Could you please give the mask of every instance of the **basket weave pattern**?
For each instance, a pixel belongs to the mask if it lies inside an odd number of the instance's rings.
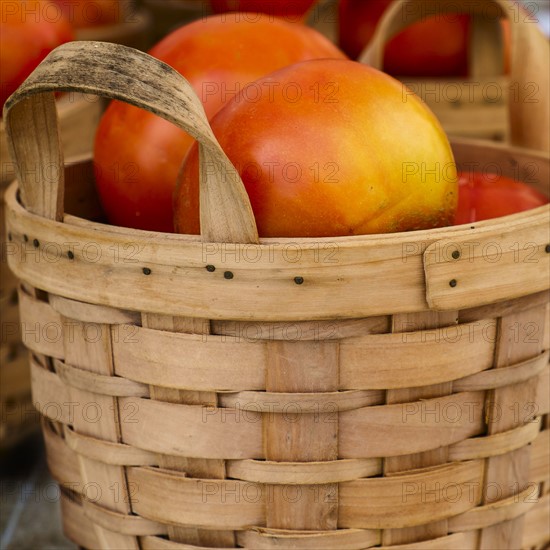
[[[242,183],[212,135],[199,102],[177,73],[144,54],[119,46],[93,43],[59,47],[10,100],[6,116],[14,159],[62,160],[55,131],[54,101],[45,94],[59,85],[94,91],[150,109],[192,133],[201,143],[201,160],[222,168],[201,181],[201,237],[153,234],[95,223],[93,213],[75,215],[74,205],[92,208],[92,196],[79,200],[93,186],[86,169],[67,168],[64,180],[35,183],[23,169],[6,195],[8,236],[19,252],[9,256],[9,265],[22,282],[19,293],[21,323],[37,329],[22,334],[30,351],[33,401],[43,417],[50,469],[62,487],[66,534],[84,548],[172,549],[202,547],[219,548],[360,549],[372,547],[453,549],[536,548],[548,543],[549,469],[549,277],[548,206],[500,220],[459,227],[392,235],[288,242],[258,240]],[[459,164],[481,159],[532,177],[534,186],[547,193],[550,166],[546,155],[496,146],[455,142],[454,151]]]
[[[481,548],[499,543],[509,547],[533,548],[549,540],[545,518],[549,503],[549,409],[548,340],[521,329],[519,347],[510,336],[520,327],[547,327],[547,295],[537,295],[510,303],[458,312],[459,324],[454,324],[455,313],[427,313],[325,323],[296,323],[265,326],[249,323],[208,323],[218,334],[191,336],[188,320],[165,317],[163,331],[147,328],[148,315],[84,304],[50,295],[50,304],[21,291],[20,301],[25,324],[64,328],[62,337],[38,341],[29,337],[25,343],[32,351],[33,399],[42,414],[54,422],[43,425],[51,471],[60,484],[88,498],[68,493],[64,502],[66,530],[82,547],[107,547],[117,540],[127,548],[137,547],[139,537],[143,548],[164,548],[157,537],[169,535],[186,543],[261,548],[360,548],[427,541],[423,548]],[[439,383],[408,387],[397,376],[400,368],[422,384],[443,356],[448,362]],[[218,373],[241,369],[246,372],[224,380]],[[298,341],[278,340],[291,332]],[[40,365],[46,355],[53,370]],[[97,529],[82,529],[87,521]],[[216,385],[225,391],[208,391]],[[435,329],[439,323],[453,327]]]

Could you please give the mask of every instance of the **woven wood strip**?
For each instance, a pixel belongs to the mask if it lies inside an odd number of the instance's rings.
[[[389,439],[377,435],[381,416],[386,423],[393,422],[396,429],[407,433],[418,432],[414,448],[421,450],[432,448],[434,440],[433,433],[444,429],[450,445],[456,443],[451,449],[451,456],[464,459],[498,454],[503,449],[511,449],[525,438],[532,436],[533,424],[518,428],[514,432],[494,435],[495,440],[490,442],[483,438],[470,440],[466,438],[480,434],[483,408],[481,404],[482,394],[465,392],[448,397],[401,405],[368,407],[340,414],[341,458],[372,458],[397,455],[403,452],[401,438]],[[195,437],[205,445],[211,440],[217,442],[208,453],[211,458],[262,458],[260,441],[261,423],[257,411],[194,406],[176,407],[169,403],[162,403],[130,399],[121,402],[121,427],[125,442],[152,452],[179,455],[201,453],[196,447],[197,442],[190,443],[188,449],[174,448],[172,436],[163,437],[159,424],[174,423],[174,428],[187,434],[186,438]],[[57,375],[44,369],[32,361],[31,371],[34,382],[34,400],[43,414],[52,420],[70,424],[75,414],[82,414],[83,402],[72,408],[66,404],[72,402],[68,390]],[[548,386],[539,382],[536,402],[539,413],[547,414],[547,408],[543,401]],[[240,450],[231,433],[240,435],[244,446]],[[152,431],[144,432],[141,428],[145,421]],[[353,419],[345,417],[350,414],[359,415]],[[235,454],[248,453],[248,456],[231,456]],[[453,427],[451,433],[445,426]]]
[[[64,342],[65,356],[68,363],[80,369],[90,371],[90,375],[113,376],[111,333],[109,325],[103,324],[84,323],[66,318],[62,316],[62,324],[67,325],[71,322],[75,323],[74,334],[64,331]],[[119,406],[118,398],[92,392],[87,389],[81,389],[68,385],[71,401],[77,404],[77,410],[71,423],[73,429],[79,433],[115,443],[120,442],[120,424],[123,419]],[[97,490],[96,504],[118,513],[132,514],[131,504],[132,488],[127,481],[125,468],[115,465],[110,465],[79,455],[79,466],[84,483],[93,482]],[[94,524],[102,548],[124,548],[128,550],[139,550],[139,544],[136,537],[114,532]],[[88,329],[92,329],[93,338],[88,337]],[[85,491],[84,497],[90,498]]]
[[[252,548],[260,550],[290,549],[301,550],[318,550],[322,548],[336,548],[344,550],[353,550],[369,548],[380,544],[380,532],[376,530],[340,529],[333,531],[301,532],[287,530],[260,528],[256,528],[237,533],[237,540],[240,546],[247,548]]]
[[[83,489],[82,477],[79,468],[79,463],[77,455],[66,445],[64,441],[59,435],[55,433],[49,422],[43,419],[42,426],[47,455],[48,468],[53,478],[63,486],[65,486],[74,493],[81,493]]]
[[[226,410],[213,407],[182,405],[144,399],[128,398],[119,398],[121,410],[128,411],[127,419],[121,422],[122,439],[127,444],[158,453],[178,456],[202,458],[231,459],[263,458],[261,415],[253,411]]]
[[[499,524],[506,521],[514,519],[525,514],[537,504],[538,498],[536,487],[532,485],[520,493],[508,498],[482,506],[477,507],[463,514],[449,519],[449,527],[451,531],[467,531],[479,529]]]
[[[77,414],[82,414],[82,407],[93,400],[85,402],[81,401],[73,401],[70,394],[70,390],[60,379],[55,373],[49,371],[38,364],[33,356],[30,361],[31,380],[33,396],[33,403],[42,415],[53,421],[68,425],[74,423],[75,410],[78,405],[79,409]]]
[[[159,455],[159,464],[161,468],[187,473],[193,477],[221,479],[226,477],[225,461],[219,460],[209,460]],[[171,541],[190,543],[205,546],[235,546],[235,541],[234,531],[206,530],[189,527],[184,528],[173,526],[168,526],[168,535]],[[209,322],[190,318],[165,316],[150,314],[142,314],[142,322],[144,327],[160,330],[167,330],[184,333],[209,335],[211,331]],[[193,404],[214,407],[218,404],[217,394],[210,392],[202,392],[180,391],[170,388],[151,386],[150,389],[152,398],[157,400],[183,404]]]
[[[363,460],[344,460],[321,462],[279,462],[244,460],[240,461],[229,461],[227,467],[228,476],[232,478],[257,483],[263,483],[293,485],[314,485],[343,482],[365,477],[369,477],[381,474],[381,459],[365,459]]]
[[[541,420],[539,416],[531,422],[508,431],[495,434],[489,436],[467,439],[449,447],[449,460],[455,461],[489,457],[504,454],[534,442],[539,439]]]
[[[14,190],[11,186],[6,195],[8,229],[23,253],[9,257],[9,266],[19,277],[47,291],[77,300],[104,303],[110,307],[221,319],[281,321],[374,316],[401,311],[424,311],[428,306],[420,289],[424,278],[423,243],[447,238],[452,242],[460,238],[469,239],[469,231],[456,227],[434,233],[419,231],[406,237],[398,244],[390,237],[360,237],[338,243],[338,263],[324,265],[319,271],[318,251],[314,245],[304,244],[299,273],[287,260],[285,245],[267,244],[257,250],[264,260],[253,264],[226,259],[209,258],[219,269],[213,274],[205,271],[204,250],[200,242],[191,242],[184,236],[175,236],[159,247],[146,235],[106,230],[104,225],[89,223],[87,228],[54,222],[28,213],[15,201]],[[546,243],[547,210],[543,207],[529,213],[529,222],[520,214],[501,226],[493,220],[486,232],[482,221],[475,242],[492,243],[496,230],[516,242],[534,242],[540,245],[543,254]],[[503,296],[503,286],[494,287],[485,261],[485,273],[476,284],[479,288],[470,299],[458,306],[471,307],[500,299],[518,297],[547,288],[548,274],[543,270],[530,270],[531,275],[509,295]],[[38,251],[24,248],[23,233],[32,240],[37,236],[52,249],[63,251],[58,260],[42,263],[40,271],[33,268],[32,259]],[[66,256],[66,242],[94,243],[99,260],[91,263],[80,253],[71,261]],[[138,264],[129,264],[113,260],[112,246],[122,249],[129,239],[140,249]],[[450,267],[444,264],[445,268],[434,276],[434,284],[442,285],[442,293],[455,300],[447,275]],[[517,280],[523,279],[513,255],[502,256],[509,264],[508,272]],[[245,245],[235,245],[238,257],[250,253]],[[225,270],[232,270],[236,276],[230,282],[222,277]],[[294,279],[297,275],[314,284],[295,285]],[[142,267],[150,267],[152,276],[144,277]],[[202,291],[207,280],[209,284],[208,297]],[[170,289],[170,295],[164,297],[161,289]],[[412,252],[404,259],[403,255],[408,246]],[[335,292],[326,293],[326,288],[335,286]],[[319,302],[325,304],[321,311],[316,306]],[[388,303],[388,297],[394,297],[395,304]],[[97,284],[108,279],[110,284]],[[365,288],[365,279],[372,282]],[[135,293],[137,287],[144,292]]]
[[[64,535],[82,548],[93,549],[100,548],[100,542],[98,538],[93,525],[90,521],[84,514],[80,497],[72,493],[61,493],[61,506]]]
[[[542,373],[548,366],[548,361],[550,357],[550,352],[546,351],[539,356],[514,365],[496,370],[492,369],[458,380],[453,383],[453,387],[455,391],[471,391],[493,389],[522,382],[534,377],[538,374]]]
[[[466,532],[423,541],[419,543],[403,544],[388,546],[382,546],[378,548],[381,550],[475,550],[476,546],[476,534],[473,532]]]
[[[522,549],[537,548],[546,548],[550,540],[550,534],[548,531],[548,526],[550,523],[550,494],[546,494],[540,498],[538,503],[525,516],[522,544]]]
[[[242,530],[251,525],[262,525],[265,521],[266,494],[262,486],[240,481],[190,479],[177,474],[150,468],[131,468],[127,469],[128,481],[140,489],[132,506],[137,514],[152,520],[167,523],[214,529]],[[163,506],[159,507],[159,502],[163,502]]]
[[[266,386],[267,392],[312,392],[333,392],[338,389],[340,367],[338,342],[328,341],[308,341],[294,342],[274,341],[267,344]],[[320,461],[331,462],[339,457],[339,416],[335,411],[322,406],[317,414],[297,414],[294,418],[281,414],[263,414],[263,444],[266,459],[272,461],[316,462]],[[338,526],[339,486],[333,483],[314,486],[297,485],[289,497],[288,487],[277,485],[266,485],[271,496],[267,502],[265,524],[269,528],[304,530],[318,529],[327,530],[336,530]]]
[[[547,429],[540,432],[531,445],[531,460],[529,480],[533,482],[547,483],[550,479],[550,429]]]
[[[404,525],[415,525],[456,515],[475,507],[480,502],[483,461],[473,461],[437,467],[424,472],[387,478],[377,478],[353,481],[340,484],[339,526],[352,528],[393,528]],[[145,468],[128,468],[128,480],[139,487],[139,496],[134,504],[135,511],[145,517],[158,521],[180,523],[183,519],[193,525],[213,528],[242,529],[251,524],[262,526],[264,519],[266,500],[270,498],[261,485],[237,481],[202,480],[190,479],[171,473]],[[461,490],[461,497],[452,503],[442,498],[440,502],[426,503],[422,495],[421,486],[436,490],[448,479],[452,479]],[[411,489],[410,499],[403,499],[403,489]],[[157,506],[160,498],[165,503],[161,511]],[[361,502],[361,506],[355,507],[355,502]],[[451,477],[444,477],[451,472]]]
[[[166,525],[156,522],[134,515],[128,515],[108,510],[88,500],[83,499],[82,503],[84,515],[94,524],[99,525],[105,529],[114,532],[132,536],[161,535],[167,534],[167,530]]]
[[[484,392],[464,392],[449,396],[408,403],[369,407],[340,413],[339,419],[340,431],[339,457],[344,458],[361,458],[394,456],[410,454],[453,444],[473,436],[482,434],[484,429],[483,412]],[[392,437],[388,439],[387,430],[391,425]]]
[[[483,306],[479,306],[468,309],[463,309],[459,311],[459,323],[472,323],[479,322],[485,319],[502,317],[516,312],[528,310],[537,306],[550,305],[548,301],[548,291],[544,291],[513,300],[506,300]],[[548,349],[547,345],[544,349]]]
[[[306,463],[288,463],[248,460],[229,460],[227,466],[229,477],[258,483],[287,484],[316,484],[333,483],[378,475],[381,471],[380,459],[349,460],[332,462]],[[530,481],[541,482],[550,478],[549,465],[549,429],[539,433],[540,419],[536,421],[506,432],[483,438],[468,439],[449,447],[449,459],[454,461],[461,460],[469,460],[499,455],[533,442]],[[108,442],[78,434],[69,428],[65,433],[65,441],[70,449],[89,458],[107,463],[128,466],[150,466],[157,465],[158,459],[156,454],[127,445]]]
[[[213,547],[197,546],[189,544],[180,543],[157,537],[148,536],[141,538],[141,549],[144,550],[216,550],[232,550],[234,547],[229,548],[225,547]]]
[[[341,343],[341,388],[350,389],[386,389],[412,387],[416,385],[421,376],[424,385],[437,384],[478,372],[490,367],[491,363],[495,330],[495,322],[488,319],[475,324],[455,325],[453,320],[448,327],[423,330],[422,326],[412,321],[405,323],[400,333],[368,336],[363,338],[351,339]]]
[[[63,338],[64,328],[61,321],[61,316],[54,311],[48,303],[39,300],[31,296],[20,287],[18,293],[20,312],[20,319],[22,330],[22,340],[26,347],[36,353],[43,354],[53,358],[64,359]]]
[[[338,340],[346,338],[363,336],[367,334],[383,334],[389,332],[390,316],[380,316],[361,319],[341,319],[336,322],[332,320],[324,321],[303,321],[276,323],[244,321],[212,321],[212,333],[245,341],[274,340],[289,340],[293,341],[316,340]]]
[[[98,374],[75,367],[65,363],[59,360],[55,360],[54,363],[57,374],[62,381],[69,386],[98,394],[123,397],[149,397],[149,390],[148,386],[124,378]]]
[[[236,391],[265,389],[265,373],[266,351],[264,343],[251,343],[244,341],[237,341],[213,335],[193,335],[142,328],[137,328],[131,338],[115,341],[113,350],[116,374],[147,384],[176,388],[209,391],[231,390]]]
[[[461,378],[491,367],[495,326],[495,321],[486,320],[481,322],[434,330],[412,332],[405,334],[371,335],[342,341],[340,348],[340,389],[385,389],[395,387],[409,387],[421,378],[428,383],[447,381],[450,377]],[[192,336],[135,327],[133,337],[126,340],[120,339],[114,343],[115,368],[117,374],[143,383],[202,390],[222,390],[265,389],[265,343],[261,341],[252,342],[243,339],[220,336]],[[219,379],[224,380],[225,388],[219,388]],[[185,348],[185,356],[180,352]]]
[[[471,461],[434,467],[418,473],[401,474],[390,477],[363,479],[340,484],[339,526],[350,528],[392,529],[420,525],[451,517],[475,507],[481,500],[481,483],[483,475],[483,461]],[[458,489],[458,499],[453,497],[454,503],[441,492],[450,478],[453,480],[453,489]]]
[[[59,314],[71,319],[88,323],[117,324],[126,324],[139,325],[141,318],[140,314],[135,312],[121,310],[93,304],[67,299],[51,293],[49,300],[50,306]]]
[[[225,340],[221,337],[213,342],[220,342],[217,361],[206,370],[200,361],[205,355],[201,347],[212,342],[198,337],[190,340],[170,332],[151,331],[132,325],[113,326],[115,363],[116,374],[147,384],[160,383],[169,387],[193,387],[197,389],[213,389],[220,378],[232,381],[228,390],[263,389],[265,384],[262,363],[262,353],[258,348],[259,343]],[[412,344],[401,354],[392,368],[381,371],[386,362],[381,358],[377,361],[371,356],[362,364],[358,357],[347,369],[346,353],[348,349],[354,356],[359,346],[361,358],[375,347],[383,351],[384,341],[372,341],[372,346],[343,343],[343,380],[347,371],[350,381],[346,384],[341,382],[341,386],[348,389],[363,385],[384,387],[384,382],[395,384],[396,372],[413,350],[412,346],[418,342],[431,346],[436,338],[447,341],[453,356],[464,352],[467,346],[450,347],[457,344],[456,335],[463,334],[465,344],[472,337],[478,338],[483,349],[492,336],[491,322],[482,320],[450,328],[440,334],[429,331],[412,333],[402,337]],[[74,324],[64,327],[58,313],[47,303],[39,301],[20,290],[20,297],[25,343],[33,351],[60,358],[64,356],[62,348],[62,330],[75,330]],[[548,351],[539,357],[502,369],[497,373],[487,369],[484,357],[488,351],[476,350],[482,355],[470,361],[467,367],[451,364],[447,371],[460,378],[454,382],[455,391],[468,391],[494,388],[525,380],[532,375],[548,361]],[[175,362],[173,358],[180,356],[179,348],[185,345],[186,355],[190,348],[196,347],[195,359],[200,362]],[[227,360],[235,350],[242,350],[247,359],[245,364]],[[462,378],[466,368],[471,370],[473,364],[478,373]],[[421,369],[416,370],[410,358],[407,362],[417,379]],[[371,375],[362,384],[358,381],[364,378],[362,370]],[[258,352],[257,363],[247,368]],[[216,353],[216,345],[208,348],[210,353]],[[422,362],[422,368],[429,366]],[[366,337],[364,342],[374,337]],[[388,346],[393,341],[387,340]]]
[[[542,335],[545,330],[546,306],[540,306],[503,317],[499,320],[499,330],[495,356],[495,369],[503,368],[515,363],[540,355],[542,348]],[[523,424],[539,413],[537,399],[540,385],[535,378],[518,384],[489,391],[487,397],[487,434],[493,434],[510,430]],[[530,456],[530,448],[526,446],[503,455],[487,458],[486,475],[484,482],[483,503],[490,503],[490,487],[496,487],[500,498],[506,498],[522,491],[529,484]],[[480,531],[480,548],[500,547],[506,545],[517,547],[521,546],[524,518],[521,516],[498,525],[486,527]]]
[[[383,403],[383,392],[379,390],[360,390],[356,391],[296,393],[282,392],[241,392],[234,394],[220,394],[220,406],[262,412],[282,413],[287,412],[294,414],[310,414],[317,415],[325,413],[333,415],[337,412],[357,409]]]
[[[108,464],[124,466],[158,466],[158,454],[123,444],[105,441],[80,434],[69,428],[65,429],[65,443],[71,450],[78,454],[86,456],[88,458]]]
[[[534,400],[535,410],[531,411],[536,414],[542,415],[550,413],[550,365],[544,370],[543,370],[537,378],[536,396]]]

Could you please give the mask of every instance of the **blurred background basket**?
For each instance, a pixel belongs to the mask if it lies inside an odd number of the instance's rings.
[[[33,400],[42,415],[50,469],[63,488],[64,527],[67,535],[82,547],[161,549],[205,547],[364,549],[370,547],[461,549],[541,547],[548,542],[549,471],[549,265],[548,206],[512,216],[464,226],[400,234],[331,239],[292,239],[302,254],[298,263],[285,260],[285,239],[258,241],[244,188],[212,135],[198,99],[184,80],[148,56],[112,44],[70,44],[57,49],[13,96],[7,114],[15,159],[40,158],[46,165],[59,159],[56,138],[33,124],[32,108],[52,120],[55,105],[35,93],[68,86],[113,96],[152,110],[193,134],[202,143],[202,160],[218,168],[201,191],[202,238],[131,230],[97,223],[94,195],[76,201],[72,194],[93,190],[92,170],[68,173],[64,181],[37,182],[22,170],[7,197],[7,228],[22,254],[9,256],[10,266],[21,280],[20,305],[23,323],[60,327],[59,340],[25,340],[32,353]],[[484,143],[455,141],[453,147],[459,168],[474,163],[497,163],[505,175],[525,180],[549,196],[550,161],[547,154]],[[25,260],[33,248],[56,257],[36,264]],[[99,70],[104,63],[115,63],[120,70],[106,83]],[[336,250],[338,262],[319,265],[319,250]],[[252,264],[238,260],[252,246],[262,259]],[[497,244],[501,253],[497,262],[487,260],[487,248]],[[235,254],[221,253],[227,244]]]
[[[416,79],[405,77],[400,78],[412,91],[421,96],[436,115],[449,135],[483,138],[509,141],[511,125],[523,126],[522,132],[517,128],[512,134],[522,145],[549,151],[550,147],[549,113],[532,107],[536,104],[547,105],[544,95],[548,89],[549,73],[542,65],[537,65],[540,59],[546,59],[550,44],[540,28],[537,21],[529,11],[522,11],[518,5],[507,0],[479,3],[456,1],[397,0],[385,12],[370,43],[360,57],[360,61],[382,69],[384,48],[389,39],[400,31],[431,14],[441,17],[451,14],[462,13],[472,15],[469,78],[442,79]],[[510,74],[504,74],[503,27],[500,20],[507,20],[511,30],[510,60],[512,69]],[[529,45],[520,45],[517,32],[513,32],[521,21],[522,40]],[[513,103],[516,107],[512,112],[508,109]],[[510,121],[510,112],[517,118]]]
[[[120,0],[116,6],[118,23],[98,25],[76,28],[76,39],[88,41],[92,40],[118,43],[142,50],[146,50],[151,46],[153,38],[152,31],[153,20],[150,13],[146,8],[142,7],[134,0]]]
[[[185,24],[207,16],[211,13],[209,0],[142,0],[143,4],[152,15],[154,40],[156,42],[178,27]]]

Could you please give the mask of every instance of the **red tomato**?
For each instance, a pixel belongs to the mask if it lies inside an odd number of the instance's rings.
[[[52,0],[57,3],[64,14],[76,29],[115,24],[121,20],[124,7],[122,0]]]
[[[0,100],[2,107],[8,98],[51,51],[61,44],[75,39],[69,22],[62,16],[58,6],[47,0],[17,0],[9,2],[2,3],[2,16],[0,22]]]
[[[324,57],[345,58],[344,54],[319,33],[305,26],[263,16],[247,19],[232,14],[209,17],[182,27],[166,37],[150,51],[152,55],[172,66],[187,78],[203,102],[208,118],[212,116],[247,84],[275,70],[301,60]],[[96,136],[95,149],[96,181],[102,204],[110,222],[122,226],[168,232],[173,230],[172,196],[181,162],[194,141],[191,137],[170,123],[152,114],[119,102],[112,102],[101,120]]]
[[[324,237],[401,231],[442,226],[452,223],[456,206],[456,174],[453,157],[447,138],[436,118],[417,97],[402,102],[402,85],[387,75],[365,65],[347,60],[308,60],[282,69],[252,84],[254,91],[263,90],[253,101],[246,101],[248,87],[211,120],[213,130],[222,147],[241,175],[250,199],[260,237]],[[199,230],[198,146],[194,146],[186,159],[175,199],[175,225],[178,232],[196,234]],[[441,179],[434,168],[439,164],[449,168]],[[292,95],[285,91],[287,85],[292,85]]]
[[[211,0],[211,5],[213,13],[217,14],[229,12],[257,12],[285,18],[297,19],[305,15],[317,0]]]
[[[468,15],[442,14],[415,23],[390,40],[385,49],[384,62],[384,71],[392,75],[436,77],[441,76],[466,76],[468,72],[468,47],[470,20]],[[357,58],[370,41],[380,19],[393,0],[340,0],[339,12],[340,38],[340,46],[352,58]]]
[[[459,176],[459,188],[458,207],[455,219],[455,225],[465,224],[499,217],[520,212],[538,207],[548,203],[548,198],[525,183],[503,176],[473,172],[461,172]]]

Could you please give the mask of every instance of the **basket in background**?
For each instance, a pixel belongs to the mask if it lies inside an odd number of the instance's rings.
[[[396,0],[385,12],[370,43],[361,55],[359,60],[382,70],[384,46],[395,34],[429,14],[436,14],[441,17],[452,14],[465,13],[473,16],[470,48],[470,74],[468,78],[446,79],[423,79],[399,77],[413,91],[421,96],[438,118],[449,135],[508,141],[541,150],[550,151],[550,115],[546,98],[550,76],[545,64],[549,58],[550,43],[541,31],[535,18],[527,11],[519,11],[517,3],[504,0],[476,3],[466,1]],[[509,21],[511,38],[510,74],[503,74],[504,63],[501,18]]]
[[[153,21],[152,17],[147,8],[139,6],[135,0],[119,0],[120,17],[120,21],[114,24],[87,27],[75,29],[76,40],[113,42],[136,48],[141,50],[145,50],[149,48],[153,42],[152,29]]]
[[[175,29],[183,25],[207,16],[211,13],[209,0],[143,0],[143,4],[152,15],[153,25],[154,42],[158,41]]]

